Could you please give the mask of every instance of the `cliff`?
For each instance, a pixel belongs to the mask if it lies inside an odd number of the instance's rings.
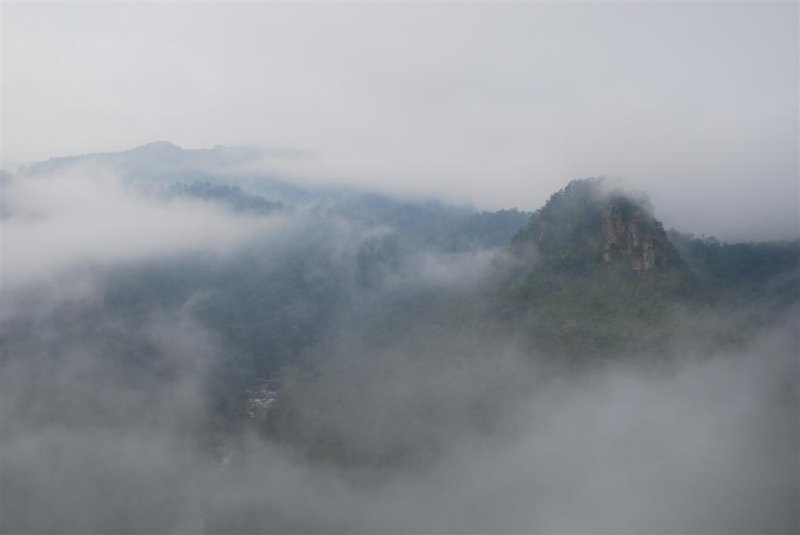
[[[497,300],[499,312],[514,317],[538,347],[548,352],[581,359],[599,355],[651,353],[661,348],[669,330],[669,321],[676,306],[683,307],[703,302],[707,296],[655,217],[646,196],[609,187],[602,179],[575,180],[552,196],[544,206],[533,214],[528,225],[515,236],[511,246],[520,254],[520,266],[507,280],[502,297]]]
[[[514,245],[519,248],[534,243],[544,263],[557,270],[585,272],[595,270],[598,266],[639,275],[687,269],[677,251],[669,241],[661,223],[652,214],[652,210],[645,196],[608,188],[603,179],[592,178],[573,181],[551,197],[545,205],[533,215],[528,225],[514,239]]]

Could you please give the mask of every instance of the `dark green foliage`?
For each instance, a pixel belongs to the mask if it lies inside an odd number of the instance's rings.
[[[468,216],[460,226],[459,231],[462,235],[460,242],[464,248],[489,247],[501,245],[506,246],[514,235],[523,227],[530,218],[530,214],[515,209],[490,212],[485,211]]]
[[[188,184],[182,183],[175,183],[169,189],[169,193],[173,195],[201,199],[220,203],[240,212],[249,212],[261,214],[267,214],[284,207],[282,203],[276,203],[268,201],[262,196],[248,194],[238,187],[196,181]]]
[[[797,300],[798,279],[800,275],[800,241],[725,244],[712,237],[699,237],[670,230],[669,237],[703,285],[721,294],[734,295],[744,298],[765,297],[777,298],[789,301]]]
[[[668,240],[661,223],[654,218],[648,200],[643,194],[635,195],[616,189],[609,189],[602,178],[589,178],[571,182],[563,189],[553,195],[544,206],[533,214],[528,225],[513,238],[512,243],[517,250],[524,250],[534,244],[544,268],[557,272],[590,273],[598,263],[603,262],[612,266],[626,265],[636,271],[649,271],[644,263],[652,264],[652,270],[658,272],[686,269],[677,252]]]
[[[81,345],[118,362],[132,381],[170,377],[172,366],[147,336],[148,323],[158,311],[184,310],[210,333],[226,354],[215,362],[206,390],[212,432],[226,434],[249,419],[250,392],[269,383],[279,394],[271,416],[262,421],[271,437],[316,456],[347,463],[400,464],[415,450],[435,451],[440,445],[424,442],[382,442],[384,433],[362,439],[347,436],[347,420],[362,401],[360,392],[337,392],[333,398],[308,399],[305,393],[322,375],[341,372],[347,385],[361,366],[374,371],[407,365],[422,377],[430,368],[447,380],[450,372],[435,367],[443,355],[464,353],[491,367],[497,362],[499,345],[513,342],[520,354],[570,365],[607,362],[611,358],[666,356],[679,340],[692,340],[695,347],[734,348],[779,314],[771,312],[798,303],[798,243],[729,245],[670,232],[669,239],[644,198],[607,190],[599,178],[572,182],[532,216],[516,210],[477,213],[434,203],[400,201],[376,195],[357,197],[303,214],[285,209],[280,214],[298,218],[297,228],[279,237],[257,238],[230,256],[209,254],[168,255],[105,269],[95,275],[104,289],[102,302],[90,306],[64,307],[34,324],[6,323],[5,346],[11,353],[61,355]],[[270,214],[281,206],[234,187],[196,182],[173,186],[172,194],[198,197],[257,215]],[[415,264],[422,258],[451,261],[438,267],[454,280],[460,275],[455,262],[474,262],[472,253],[488,247],[510,250],[468,284],[448,286],[447,282],[427,283]],[[491,419],[491,403],[482,401],[474,407],[408,405],[415,418],[430,417],[439,429],[455,415],[486,426]],[[338,417],[338,426],[307,429],[298,414],[313,418]],[[645,253],[642,242],[653,251],[651,269],[635,269]],[[738,307],[739,303],[760,303],[761,299],[778,308]],[[52,339],[32,333],[60,333]],[[343,361],[350,369],[336,369]]]
[[[511,317],[512,322],[527,332],[533,341],[548,352],[581,358],[646,350],[651,353],[658,350],[669,337],[667,317],[677,306],[700,307],[703,294],[677,251],[668,240],[661,224],[653,217],[645,196],[631,196],[618,190],[606,190],[602,179],[575,180],[551,197],[544,207],[533,215],[528,226],[513,238],[512,247],[520,255],[533,255],[533,260],[508,278],[503,291],[494,299],[494,306]]]
[[[523,229],[513,238],[512,243],[516,248],[522,248],[527,244],[534,243],[544,262],[562,269],[584,269],[601,260],[603,207],[598,201],[602,179],[586,179],[579,181],[574,181],[552,196],[544,206],[533,214],[527,227]]]
[[[470,209],[449,206],[436,201],[403,201],[376,194],[367,194],[345,199],[336,206],[337,210],[349,217],[373,225],[385,225],[397,233],[400,238],[414,247],[446,251],[464,251],[482,247],[505,247],[511,239],[528,221],[530,214],[515,209],[492,212],[475,212]]]
[[[570,272],[559,273],[533,269],[525,276],[511,280],[505,290],[495,301],[499,314],[505,313],[514,329],[522,329],[537,348],[551,354],[583,358],[641,352],[652,353],[664,348],[657,345],[668,336],[666,319],[676,305],[685,304],[687,299],[674,291],[685,281],[673,274],[636,280],[626,273],[609,272],[602,266],[592,272],[576,276]]]

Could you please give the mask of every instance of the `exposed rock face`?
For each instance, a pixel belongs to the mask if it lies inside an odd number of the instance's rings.
[[[655,269],[657,253],[661,252],[657,246],[651,228],[654,224],[650,217],[639,208],[631,205],[625,200],[617,200],[609,203],[605,210],[602,223],[604,243],[602,257],[605,264],[610,264],[618,259],[628,259],[633,270],[637,273],[649,272]]]
[[[638,275],[676,270],[683,271],[686,267],[676,250],[669,241],[661,223],[653,216],[646,197],[604,187],[602,179],[585,179],[571,182],[562,190],[553,195],[545,205],[533,215],[528,226],[513,239],[518,246],[532,242],[536,245],[541,259],[554,270],[587,273],[599,264],[610,268],[621,268]]]

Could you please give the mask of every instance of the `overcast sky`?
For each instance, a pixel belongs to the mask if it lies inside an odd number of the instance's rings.
[[[515,207],[534,209],[572,178],[600,175],[621,178],[649,192],[660,218],[683,229],[739,239],[786,237],[798,234],[798,122],[798,3],[729,3],[409,4],[78,4],[3,4],[4,167],[68,154],[120,150],[155,140],[168,140],[187,148],[243,144],[302,148],[312,154],[289,171],[307,177],[369,185],[382,190],[440,195],[486,208]]]

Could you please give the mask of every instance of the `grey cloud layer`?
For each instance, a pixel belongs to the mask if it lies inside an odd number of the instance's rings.
[[[792,3],[634,4],[536,4],[487,5],[174,5],[8,5],[6,11],[4,64],[6,159],[19,163],[53,156],[124,148],[164,138],[188,147],[242,144],[294,146],[313,151],[317,157],[293,164],[288,171],[310,179],[344,181],[394,191],[434,193],[486,207],[538,208],[549,193],[577,177],[604,175],[624,177],[650,192],[666,224],[731,239],[790,237],[798,232],[798,149],[798,6]]]
[[[398,347],[383,355],[363,346],[364,355],[348,354],[324,364],[333,374],[301,387],[306,404],[296,413],[311,438],[337,432],[351,446],[378,453],[407,448],[401,470],[361,466],[351,471],[308,459],[249,432],[241,439],[229,461],[222,461],[199,442],[195,431],[204,420],[204,358],[220,359],[219,347],[185,316],[157,317],[138,334],[155,343],[174,372],[138,386],[109,355],[95,354],[87,347],[52,360],[31,354],[4,367],[2,392],[4,532],[224,533],[341,531],[427,533],[566,533],[671,532],[788,533],[797,526],[797,498],[796,361],[785,352],[792,343],[792,329],[771,332],[740,351],[657,372],[616,365],[580,376],[533,380],[541,371],[508,348],[487,344],[470,354],[413,357]],[[475,424],[468,408],[488,401],[503,407],[486,431]],[[430,444],[437,445],[435,456],[424,453]]]
[[[85,264],[110,264],[192,251],[229,252],[256,235],[268,234],[270,225],[277,230],[286,222],[279,217],[268,219],[233,213],[215,204],[190,199],[157,197],[123,182],[114,171],[95,165],[72,165],[65,169],[44,175],[21,176],[4,184],[3,255],[4,284],[8,288],[48,279]]]

